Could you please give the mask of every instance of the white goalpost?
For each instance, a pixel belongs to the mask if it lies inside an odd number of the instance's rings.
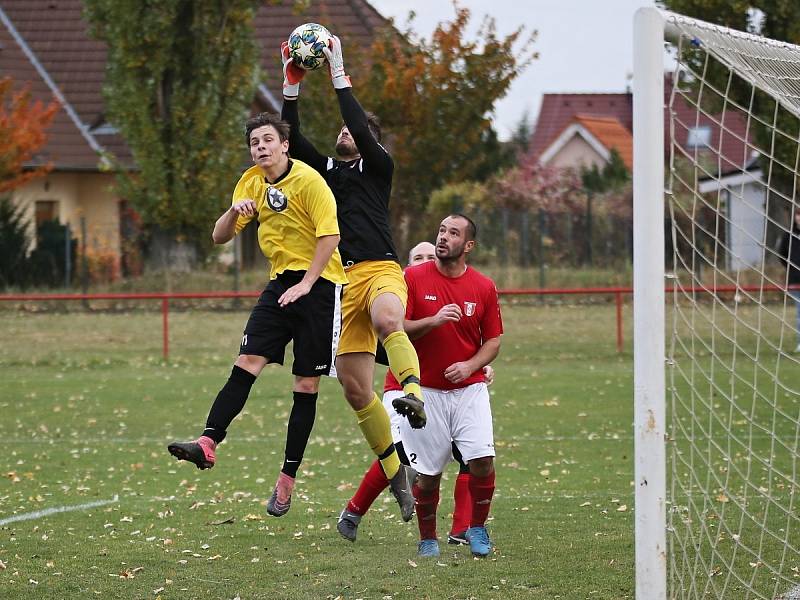
[[[800,47],[650,8],[637,11],[634,24],[633,136],[634,140],[634,393],[636,598],[640,600],[690,598],[800,600],[800,354],[800,315],[790,277],[795,269],[800,276],[800,228],[792,229],[793,214],[800,209]]]

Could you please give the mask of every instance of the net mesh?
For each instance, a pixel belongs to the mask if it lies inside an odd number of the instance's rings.
[[[670,598],[731,598],[800,599],[800,501],[797,497],[800,429],[799,313],[788,285],[791,270],[800,259],[800,234],[790,226],[798,203],[797,186],[800,144],[800,48],[672,16],[670,24],[676,35],[672,52],[677,62],[665,85],[669,170],[666,192],[671,234],[667,236],[667,284],[673,286],[668,298],[668,395],[668,565]]]

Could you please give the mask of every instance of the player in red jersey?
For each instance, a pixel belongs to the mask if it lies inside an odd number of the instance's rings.
[[[413,431],[402,421],[400,434],[409,462],[420,474],[413,490],[420,532],[419,555],[429,557],[439,556],[436,522],[441,472],[451,457],[451,441],[459,449],[470,470],[469,490],[472,498],[472,512],[466,536],[474,556],[488,556],[492,546],[485,527],[494,490],[494,443],[489,396],[482,368],[493,360],[499,352],[502,324],[497,293],[493,282],[466,264],[467,254],[474,248],[476,230],[473,222],[464,215],[450,215],[442,221],[437,237],[436,260],[408,268],[405,275],[409,293],[405,324],[420,359],[423,392],[430,410],[425,430]]]
[[[355,542],[360,521],[375,500],[389,484],[378,460],[374,461],[362,479],[356,492],[341,513],[336,528],[345,539]],[[469,467],[463,460],[457,447],[453,442],[452,447],[453,458],[459,463],[459,474],[456,479],[454,491],[454,505],[452,526],[448,538],[448,544],[467,544],[465,535],[470,523],[472,501],[469,491]],[[399,431],[400,423],[404,418],[393,409],[392,402],[398,396],[397,391],[402,389],[388,370],[385,380],[383,402],[391,421],[395,446],[402,463],[408,465],[408,458],[405,453]],[[425,241],[415,245],[408,253],[408,267],[435,260],[435,246],[429,242]],[[440,308],[438,315],[438,324],[442,325],[453,320],[455,313],[453,304]],[[487,385],[491,385],[495,374],[491,365],[485,365],[483,369]],[[382,353],[380,343],[375,361],[385,365],[388,364]]]

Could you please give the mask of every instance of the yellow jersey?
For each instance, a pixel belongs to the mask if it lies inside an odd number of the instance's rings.
[[[254,218],[258,219],[258,239],[260,248],[270,263],[270,279],[287,270],[307,271],[313,258],[318,237],[339,234],[335,199],[329,187],[319,173],[301,161],[290,159],[289,170],[276,182],[268,183],[261,168],[256,165],[244,172],[233,192],[232,205],[247,198],[256,201],[257,215],[252,217],[238,216],[235,229],[236,235]],[[337,247],[320,276],[333,283],[340,284],[348,283]]]

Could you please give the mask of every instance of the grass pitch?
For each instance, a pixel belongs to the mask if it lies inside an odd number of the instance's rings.
[[[285,367],[267,368],[256,384],[244,414],[234,422],[213,470],[203,472],[168,455],[167,442],[195,437],[201,430],[210,404],[229,373],[247,313],[196,310],[171,314],[171,359],[161,361],[160,316],[155,313],[105,314],[58,314],[0,313],[0,514],[0,597],[14,598],[378,599],[507,599],[511,598],[616,599],[633,598],[632,441],[632,367],[630,351],[618,356],[614,347],[614,306],[504,305],[505,334],[492,394],[497,450],[497,487],[488,528],[497,550],[486,560],[473,559],[467,547],[443,545],[438,561],[416,557],[417,523],[404,524],[390,495],[381,496],[361,524],[357,543],[351,544],[337,534],[335,520],[373,459],[335,380],[322,382],[315,428],[299,476],[291,511],[282,518],[268,517],[264,508],[281,465],[292,378]],[[443,480],[438,525],[440,540],[447,537],[456,469],[453,465]],[[630,348],[630,311],[626,309],[626,340]]]

